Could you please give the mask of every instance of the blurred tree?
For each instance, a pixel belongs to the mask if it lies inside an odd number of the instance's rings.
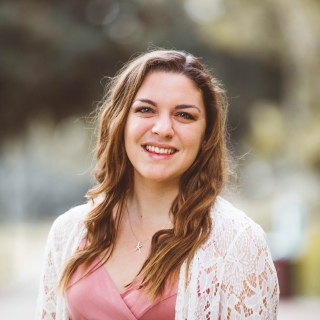
[[[0,6],[0,31],[1,43],[0,66],[1,70],[0,81],[0,137],[24,132],[27,121],[42,112],[49,113],[57,121],[67,116],[88,114],[92,109],[92,102],[102,99],[103,89],[98,85],[102,76],[112,76],[115,72],[134,52],[145,51],[149,45],[186,50],[202,57],[207,64],[214,67],[214,72],[225,83],[231,97],[238,97],[234,100],[238,108],[231,108],[232,127],[236,127],[241,120],[241,130],[237,129],[237,135],[244,132],[247,119],[247,108],[256,98],[279,99],[280,68],[276,62],[246,55],[230,47],[224,46],[221,40],[230,41],[230,34],[224,34],[222,28],[220,40],[216,40],[214,34],[206,32],[206,27],[199,33],[198,24],[190,15],[190,1],[177,1],[161,0],[155,1],[135,0],[92,0],[50,1],[42,2],[32,0],[16,1],[1,1]],[[219,24],[214,24],[210,30],[220,28]],[[242,41],[239,36],[238,44]],[[197,17],[201,19],[200,12]]]
[[[266,62],[269,66],[275,63],[281,67],[281,82],[274,83],[280,91],[280,101],[281,115],[284,119],[283,123],[284,129],[282,143],[278,150],[282,150],[282,156],[297,165],[310,166],[320,171],[320,110],[319,106],[320,94],[318,79],[320,72],[319,58],[320,54],[320,2],[316,0],[268,0],[260,1],[244,0],[240,1],[224,0],[198,0],[200,1],[186,0],[187,11],[192,19],[197,23],[197,29],[199,37],[210,46],[256,59],[258,57]],[[259,82],[260,74],[254,74],[255,79],[258,83],[258,87],[264,86]],[[267,125],[272,126],[273,121],[269,121]],[[257,92],[257,87],[252,87],[253,91]],[[269,86],[269,80],[264,85]],[[240,77],[238,71],[236,77]],[[255,81],[249,81],[250,85]]]

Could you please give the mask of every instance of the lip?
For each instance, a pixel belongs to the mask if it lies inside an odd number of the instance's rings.
[[[154,159],[161,160],[170,159],[174,157],[178,152],[179,150],[171,145],[167,144],[160,143],[154,142],[147,142],[141,145],[143,151],[150,157]],[[156,153],[152,152],[149,152],[146,148],[147,145],[160,148],[167,149],[174,149],[175,151],[174,153],[170,154],[165,154],[167,153],[161,154]]]
[[[171,145],[167,144],[160,143],[154,142],[147,142],[140,145],[144,148],[148,145],[160,148],[169,149],[173,149],[177,151],[175,152],[180,151],[177,148]]]

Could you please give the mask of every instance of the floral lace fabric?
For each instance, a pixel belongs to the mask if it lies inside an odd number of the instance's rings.
[[[196,253],[190,266],[186,284],[186,262],[181,266],[176,307],[176,319],[183,320],[214,320],[231,320],[246,319],[251,320],[276,319],[279,299],[279,290],[277,276],[270,253],[265,241],[265,235],[261,228],[243,213],[235,208],[228,202],[218,197],[212,211],[213,229],[209,238]],[[45,259],[43,273],[41,279],[35,320],[69,320],[65,301],[62,295],[56,292],[56,286],[65,262],[75,251],[86,234],[83,219],[92,207],[88,203],[74,208],[57,218],[50,231],[45,252]]]

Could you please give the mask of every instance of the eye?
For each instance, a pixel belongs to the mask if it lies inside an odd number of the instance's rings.
[[[140,107],[136,108],[135,112],[138,113],[144,113],[142,114],[149,113],[153,113],[153,112],[152,108],[144,106],[142,107]]]
[[[178,112],[176,115],[181,118],[187,120],[195,120],[195,117],[191,114],[187,112]]]

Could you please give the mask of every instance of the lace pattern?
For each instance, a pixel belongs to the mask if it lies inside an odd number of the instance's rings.
[[[186,262],[181,266],[176,307],[176,319],[199,320],[218,319],[236,320],[240,319],[257,320],[276,319],[278,306],[279,290],[277,277],[268,247],[265,241],[265,235],[261,228],[243,213],[221,198],[217,198],[216,203],[212,211],[213,229],[209,238],[196,253],[191,263],[186,284],[185,282]],[[82,218],[91,210],[91,205],[87,204],[73,208],[56,219],[49,234],[45,254],[44,267],[40,285],[36,316],[36,320],[69,320],[65,301],[61,294],[56,293],[56,287],[59,277],[67,258],[73,254],[86,234]]]
[[[214,225],[213,231],[209,239],[197,252],[190,268],[186,288],[184,283],[186,266],[184,265],[180,274],[179,295],[176,306],[176,318],[192,320],[211,319],[251,319],[276,319],[278,306],[279,292],[277,277],[269,250],[265,241],[265,235],[261,228],[242,212],[236,209],[229,202],[219,198],[212,213]]]
[[[86,236],[86,230],[84,226],[83,219],[86,213],[88,213],[91,208],[90,204],[86,204],[72,209],[57,218],[53,224],[48,236],[45,252],[45,259],[40,283],[35,320],[68,320],[69,318],[65,301],[62,295],[56,291],[60,273],[62,272],[65,262],[77,249],[81,241]]]

